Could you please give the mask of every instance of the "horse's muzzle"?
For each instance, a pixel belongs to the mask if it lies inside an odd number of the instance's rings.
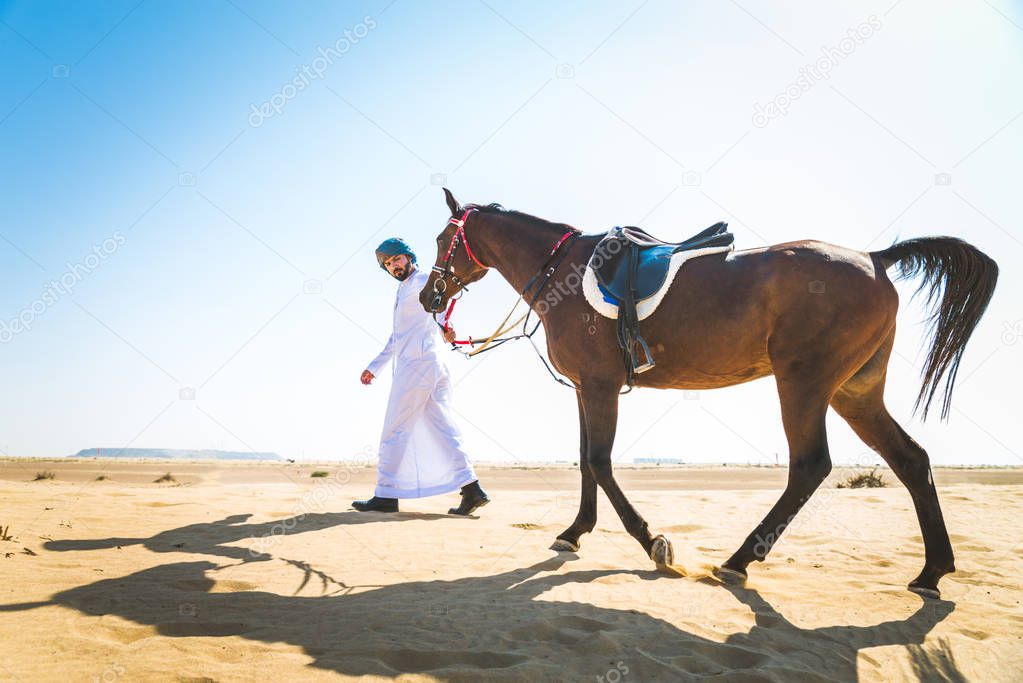
[[[420,300],[428,312],[435,313],[443,310],[444,302],[444,296],[447,286],[446,281],[442,278],[436,278],[433,282],[433,292],[426,289],[421,293]]]
[[[444,305],[443,296],[443,292],[424,290],[419,297],[420,302],[426,312],[431,313],[435,313],[443,310]]]

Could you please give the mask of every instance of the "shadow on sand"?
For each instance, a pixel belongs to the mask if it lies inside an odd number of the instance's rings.
[[[557,573],[573,555],[563,553],[539,564],[494,575],[449,580],[417,581],[356,591],[331,578],[341,589],[320,597],[288,596],[259,591],[213,592],[218,565],[202,561],[168,563],[119,578],[104,580],[57,593],[47,602],[1,605],[0,612],[21,612],[48,605],[61,605],[91,616],[113,615],[155,628],[161,635],[172,638],[237,636],[265,643],[287,643],[302,648],[312,659],[311,666],[348,675],[396,676],[403,673],[428,673],[442,680],[593,680],[620,662],[629,668],[631,680],[696,680],[704,677],[764,681],[857,681],[857,657],[861,649],[886,645],[909,646],[912,671],[926,680],[962,680],[950,653],[933,653],[922,647],[925,636],[954,610],[954,602],[924,600],[908,618],[866,626],[838,625],[805,630],[788,621],[755,590],[717,584],[713,588],[747,606],[755,616],[755,626],[717,642],[636,610],[601,607],[586,603],[554,601],[542,595],[561,585],[586,583],[625,573],[650,581],[687,581],[647,571],[582,570]],[[52,541],[45,546],[50,550],[88,550],[137,543],[158,553],[181,549],[234,559],[248,550],[223,545],[232,541],[271,533],[274,523],[246,524],[246,514],[207,524],[197,524],[163,532],[148,539],[107,539],[96,541]],[[296,518],[292,533],[315,531],[339,524],[402,519],[397,516],[333,513]],[[307,571],[314,571],[302,562],[284,560]]]
[[[303,514],[280,520],[256,523],[247,523],[252,514],[233,515],[217,521],[192,524],[158,533],[149,538],[117,537],[102,539],[64,540],[47,541],[43,547],[51,551],[85,551],[139,545],[155,553],[178,552],[197,553],[243,561],[267,561],[275,558],[262,550],[276,537],[324,530],[340,525],[423,520],[453,519],[450,515],[411,512],[389,513],[365,513],[347,511],[341,512]],[[227,545],[246,539],[255,539],[252,548]]]

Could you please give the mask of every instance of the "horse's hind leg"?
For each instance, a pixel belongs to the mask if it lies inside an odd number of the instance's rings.
[[[607,383],[588,384],[584,381],[581,393],[583,409],[585,413],[587,430],[587,462],[594,480],[605,492],[628,532],[639,542],[648,556],[659,564],[673,564],[673,553],[670,543],[662,536],[652,537],[647,524],[628,500],[613,476],[611,454],[616,430],[618,411],[618,387]]]
[[[587,430],[584,408],[580,390],[576,390],[579,413],[580,433],[580,451],[579,460],[581,480],[581,489],[579,509],[577,516],[569,528],[559,534],[551,547],[555,550],[566,550],[575,551],[579,550],[580,538],[582,534],[591,532],[595,525],[597,517],[597,484],[593,477],[588,463]]]
[[[955,571],[953,553],[939,504],[927,453],[901,427],[891,416],[884,405],[883,396],[886,368],[891,346],[889,340],[867,364],[843,385],[832,399],[831,405],[848,423],[861,439],[881,456],[910,492],[917,514],[925,547],[925,566],[917,578],[909,584],[909,589],[925,595],[938,596],[938,582],[943,575]]]
[[[827,406],[827,392],[820,387],[799,380],[777,377],[777,381],[784,427],[790,450],[790,462],[787,485],[781,497],[767,515],[723,566],[724,569],[745,576],[747,566],[753,561],[763,561],[774,544],[792,521],[798,512],[830,473],[831,465],[826,436],[825,421]]]

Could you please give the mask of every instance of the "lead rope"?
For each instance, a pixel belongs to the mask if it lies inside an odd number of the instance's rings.
[[[529,317],[544,288],[565,258],[569,250],[566,245],[552,265],[551,260],[566,243],[578,236],[580,232],[573,228],[565,233],[552,249],[547,261],[530,280],[524,288],[510,311],[496,331],[485,341],[479,349],[474,349],[468,352],[460,352],[468,358],[488,350],[492,350],[507,342],[525,337],[530,340],[531,345],[550,375],[556,382],[574,390],[578,389],[575,385],[557,376],[547,360],[537,347],[533,337],[543,322],[538,319],[532,330],[527,331]],[[509,325],[505,325],[542,273],[543,274],[525,314]],[[452,299],[444,319],[442,329],[447,330],[449,321],[456,299]],[[510,337],[500,338],[501,335],[518,326],[522,322],[522,333]],[[453,342],[453,347],[460,345],[474,345],[481,342],[474,342],[470,336],[467,340]]]

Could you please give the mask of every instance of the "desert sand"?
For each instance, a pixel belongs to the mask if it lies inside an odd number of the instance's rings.
[[[348,502],[371,493],[373,469],[341,465],[0,460],[0,525],[11,538],[0,542],[0,681],[188,681],[297,680],[506,681],[1023,681],[1023,532],[1023,470],[936,470],[935,474],[959,569],[942,581],[942,599],[925,599],[904,589],[923,564],[923,548],[910,496],[886,471],[887,489],[836,489],[846,472],[835,470],[764,563],[753,564],[745,587],[721,584],[713,573],[776,500],[785,479],[784,468],[620,468],[620,482],[654,531],[670,536],[685,577],[657,572],[601,496],[598,524],[577,553],[556,553],[547,546],[575,517],[579,476],[572,467],[480,468],[478,474],[494,500],[471,519],[443,515],[457,495],[403,502],[399,515],[349,512]],[[31,481],[43,469],[55,472],[53,480]],[[152,483],[170,469],[176,482]]]

